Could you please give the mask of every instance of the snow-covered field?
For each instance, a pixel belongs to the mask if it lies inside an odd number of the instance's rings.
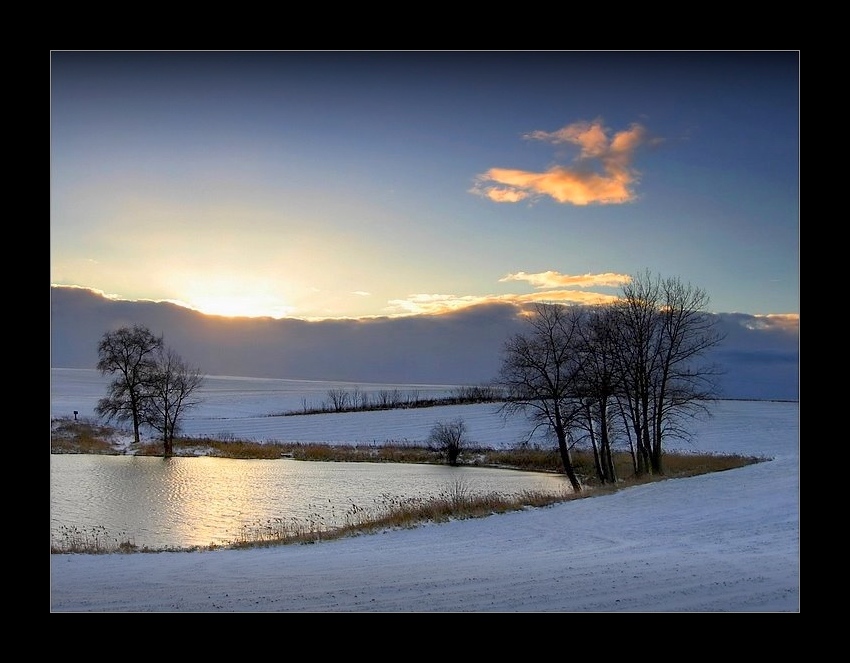
[[[303,412],[305,408],[319,408],[329,401],[328,392],[332,390],[378,398],[381,392],[397,394],[402,401],[453,395],[458,387],[451,385],[386,385],[213,376],[207,378],[198,393],[199,405],[188,411],[182,423],[182,433],[192,437],[210,436],[225,439],[229,437],[261,441],[344,443],[424,442],[436,420],[449,421],[459,417],[465,421],[469,441],[493,447],[510,446],[528,438],[530,430],[526,422],[519,419],[505,420],[496,414],[496,406],[492,404],[476,406],[449,406],[315,415],[273,416],[292,411]],[[95,405],[106,393],[109,379],[90,369],[51,369],[51,417],[72,417],[75,410],[80,418],[95,418]],[[545,442],[539,435],[534,441]]]
[[[693,442],[669,446],[699,451],[765,456],[772,460],[732,471],[652,484],[546,508],[301,546],[287,546],[267,549],[121,555],[51,555],[51,611],[110,612],[619,612],[797,612],[800,608],[799,468],[799,402],[719,401],[711,419],[694,422]],[[502,421],[491,404],[348,414],[271,417],[267,415],[301,407],[304,398],[318,406],[336,384],[217,377],[206,384],[203,402],[184,423],[189,435],[230,434],[260,439],[338,441],[423,440],[434,421],[462,416],[473,440],[493,446],[513,444],[528,431],[522,420]],[[90,416],[107,383],[96,371],[51,370],[51,416]],[[416,389],[451,390],[452,386],[399,386],[400,390]]]

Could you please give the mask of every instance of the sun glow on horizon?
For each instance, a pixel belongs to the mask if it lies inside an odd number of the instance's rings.
[[[217,295],[198,296],[189,301],[181,301],[169,300],[178,305],[192,309],[207,315],[230,317],[247,317],[252,318],[269,317],[277,319],[289,317],[294,309],[292,306],[270,303],[267,298],[241,295]]]
[[[220,270],[216,273],[198,270],[173,275],[166,286],[168,301],[207,315],[230,317],[267,318],[279,319],[290,316],[296,308],[291,301],[291,282],[280,275],[252,274],[247,269],[245,274],[232,268]]]

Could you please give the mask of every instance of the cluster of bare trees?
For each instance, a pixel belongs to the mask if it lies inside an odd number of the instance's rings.
[[[164,345],[162,336],[157,337],[144,326],[136,325],[105,333],[98,346],[98,369],[103,375],[110,374],[115,376],[108,388],[107,395],[97,402],[96,413],[106,419],[132,423],[136,444],[140,442],[140,427],[146,424],[162,436],[165,458],[173,455],[173,439],[179,428],[180,420],[187,410],[198,403],[191,398],[203,382],[203,377],[197,369],[190,366],[172,350]]]
[[[593,307],[538,304],[529,320],[529,330],[507,340],[498,382],[507,395],[501,409],[504,414],[524,413],[534,423],[534,430],[542,426],[556,439],[563,467],[575,491],[582,489],[572,461],[571,450],[578,444],[588,444],[593,450],[596,474],[602,483],[617,481],[612,450],[617,441],[630,450],[635,474],[663,473],[663,449],[665,438],[688,438],[687,419],[707,410],[707,406],[716,396],[717,368],[700,362],[706,351],[723,340],[711,315],[705,312],[709,301],[706,293],[675,278],[663,279],[645,272],[630,280],[615,303]]]

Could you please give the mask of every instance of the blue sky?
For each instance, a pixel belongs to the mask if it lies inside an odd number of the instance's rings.
[[[56,52],[51,52],[51,283],[95,289],[117,299],[171,301],[214,314],[324,319],[437,313],[494,301],[597,302],[617,295],[625,278],[646,270],[695,285],[709,293],[710,311],[799,316],[799,52]]]

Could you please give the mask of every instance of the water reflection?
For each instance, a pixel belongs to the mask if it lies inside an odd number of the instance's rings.
[[[154,457],[79,455],[51,455],[51,536],[59,536],[63,527],[84,530],[102,528],[115,537],[128,539],[140,547],[156,548],[202,546],[227,543],[236,540],[245,527],[277,519],[300,523],[316,523],[326,527],[342,524],[353,506],[372,511],[385,507],[390,499],[439,496],[459,485],[472,494],[499,493],[510,496],[524,491],[567,492],[568,485],[562,476],[486,468],[452,467],[441,465],[303,462],[291,460],[243,460],[203,457],[166,459]]]

